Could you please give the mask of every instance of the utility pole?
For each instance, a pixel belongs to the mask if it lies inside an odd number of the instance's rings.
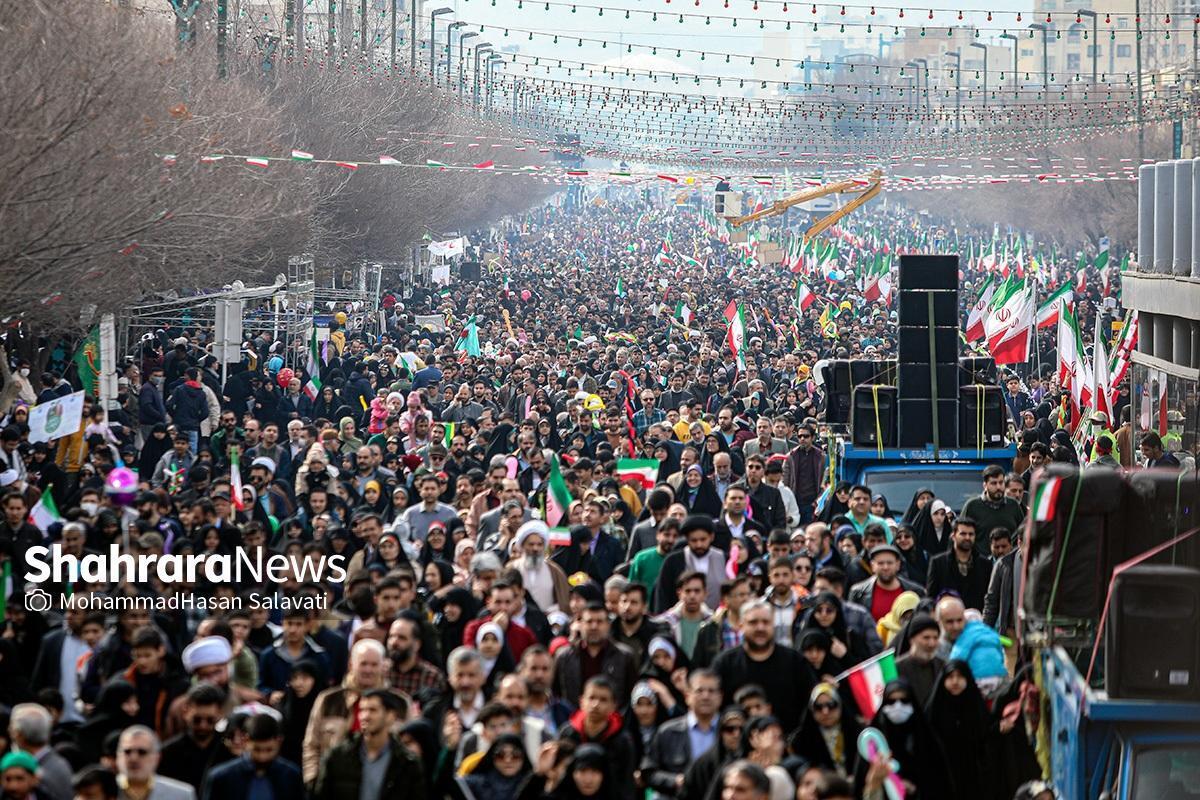
[[[913,61],[925,67],[925,83],[924,92],[926,111],[927,115],[932,119],[930,88],[930,78],[928,62],[926,58],[915,58]],[[920,75],[919,70],[917,76],[919,84]]]
[[[956,105],[955,130],[956,134],[960,132],[961,122],[961,50],[951,52],[949,51],[943,54],[947,58],[954,57],[956,65],[955,73]]]
[[[491,43],[483,42],[473,46],[474,54],[474,76],[473,99],[473,106],[478,116],[480,109],[480,64],[482,52],[491,50],[493,46]]]
[[[1040,30],[1043,34],[1042,40],[1043,44],[1043,83],[1044,87],[1043,96],[1044,119],[1043,123],[1044,133],[1044,147],[1048,149],[1049,131],[1049,116],[1048,105],[1049,97],[1048,90],[1049,86],[1048,53],[1048,25],[1044,23],[1033,23],[1028,26],[1031,30]]]
[[[985,110],[987,106],[988,69],[988,48],[986,44],[975,42],[969,42],[970,46],[982,50],[983,58],[983,77],[982,90],[983,94],[982,105]]]
[[[436,62],[437,58],[436,51],[436,20],[438,16],[454,12],[451,7],[440,7],[430,12],[430,70],[431,86],[436,85]]]
[[[409,0],[410,10],[410,74],[415,75],[417,70],[417,5],[420,0]]]
[[[1136,39],[1135,46],[1137,81],[1136,108],[1136,119],[1138,134],[1138,154],[1139,164],[1144,163],[1145,159],[1144,134],[1144,117],[1142,67],[1142,43],[1141,20],[1141,0],[1135,0],[1135,29]]]
[[[464,72],[465,68],[464,51],[464,45],[466,39],[478,37],[478,32],[467,32],[460,35],[459,40],[459,53],[458,90],[461,97],[465,92],[465,79]]]
[[[1092,21],[1092,42],[1091,47],[1092,73],[1091,85],[1093,90],[1098,86],[1098,53],[1099,49],[1098,32],[1098,20],[1096,12],[1088,9],[1077,9],[1077,18],[1090,17]]]
[[[218,78],[223,79],[227,77],[227,45],[228,23],[228,0],[217,0],[217,32],[216,45]]]
[[[447,40],[446,49],[447,61],[446,84],[447,89],[453,90],[452,75],[453,58],[452,57],[452,49],[453,31],[468,24],[462,21],[456,21],[450,23],[447,27]]]
[[[1014,99],[1016,98],[1016,91],[1019,87],[1018,72],[1018,62],[1019,40],[1017,34],[1001,33],[999,38],[1006,39],[1010,39],[1013,43],[1013,77]]]

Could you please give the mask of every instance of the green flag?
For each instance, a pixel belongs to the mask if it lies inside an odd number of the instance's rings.
[[[469,356],[477,357],[481,355],[476,319],[474,314],[468,321],[457,342],[454,348],[455,352],[462,352]]]
[[[102,366],[100,360],[99,331],[98,326],[92,328],[81,344],[73,359],[83,391],[87,394],[93,396],[97,394],[98,379]]]

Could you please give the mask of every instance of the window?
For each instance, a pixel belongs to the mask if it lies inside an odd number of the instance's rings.
[[[1021,48],[1020,53],[1020,57],[1033,57],[1033,50],[1030,48]]]
[[[1067,71],[1078,71],[1080,67],[1080,55],[1077,53],[1069,53],[1067,56]]]
[[[1068,41],[1075,42],[1079,41],[1083,27],[1082,24],[1073,24],[1068,30]]]
[[[1117,57],[1122,58],[1129,58],[1131,55],[1131,45],[1117,45]]]
[[[1128,29],[1130,26],[1130,17],[1118,17],[1117,23],[1119,29]]]
[[[1149,800],[1162,797],[1185,795],[1188,791],[1188,773],[1194,771],[1200,752],[1195,745],[1183,744],[1158,747],[1147,747],[1135,751],[1133,763],[1132,791],[1130,797],[1134,800]]]
[[[1098,45],[1089,45],[1087,49],[1087,55],[1089,58],[1094,57],[1098,57],[1102,55],[1102,51]]]

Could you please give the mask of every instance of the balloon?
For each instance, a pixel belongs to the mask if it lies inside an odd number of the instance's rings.
[[[279,386],[286,390],[290,382],[295,376],[294,372],[291,368],[285,367],[278,371],[276,379]]]
[[[892,774],[888,775],[884,783],[885,793],[889,800],[904,800],[906,793],[904,786],[897,773],[900,768],[899,763],[891,757],[890,748],[882,732],[875,728],[869,727],[860,732],[857,742],[857,748],[860,755],[869,761],[873,760],[877,755],[881,755],[888,759]]]
[[[347,315],[343,312],[338,311],[334,316],[335,321],[340,325],[344,326],[347,322]]]
[[[522,301],[527,302],[531,299],[532,295],[530,290],[525,289],[521,291],[520,296]]]
[[[115,505],[120,506],[128,506],[132,504],[138,492],[138,476],[134,471],[124,466],[113,468],[106,480],[105,490]]]

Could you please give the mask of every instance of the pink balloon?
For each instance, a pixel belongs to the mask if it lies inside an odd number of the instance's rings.
[[[109,474],[106,480],[106,492],[116,506],[127,506],[131,504],[136,496],[138,489],[138,475],[125,466],[120,466],[113,469]]]
[[[525,289],[521,291],[520,296],[523,302],[527,302],[531,299],[532,295],[530,290]]]
[[[510,456],[506,459],[507,477],[514,480],[517,476],[519,468],[519,463],[516,457]]]

